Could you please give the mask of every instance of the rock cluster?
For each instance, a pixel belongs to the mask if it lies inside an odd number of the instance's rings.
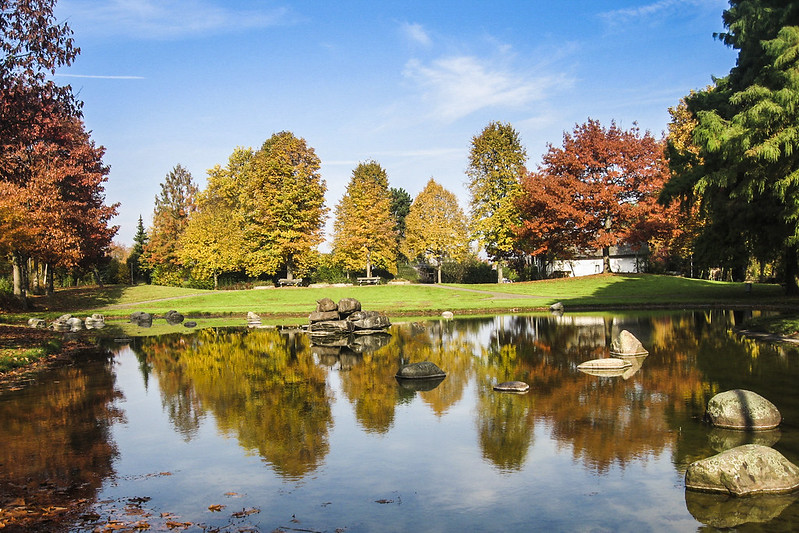
[[[60,332],[75,332],[84,329],[90,330],[93,329],[100,329],[105,327],[105,320],[103,314],[93,314],[83,320],[70,314],[64,314],[53,321],[50,325],[50,329]],[[41,329],[47,328],[47,324],[46,320],[37,318],[30,318],[27,325],[32,328]]]
[[[196,321],[185,321],[185,316],[181,313],[175,310],[171,310],[164,314],[164,318],[169,325],[177,325],[182,324],[186,327],[192,328],[197,326]],[[129,319],[131,323],[143,328],[147,328],[152,327],[154,316],[149,313],[141,311],[136,311],[131,314]]]
[[[337,303],[327,297],[317,301],[317,309],[309,315],[309,333],[314,336],[383,333],[391,324],[386,314],[374,311],[362,311],[360,302],[353,298],[344,298]]]

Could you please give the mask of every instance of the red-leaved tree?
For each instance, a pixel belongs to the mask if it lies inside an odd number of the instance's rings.
[[[572,133],[564,133],[562,148],[550,145],[537,172],[528,173],[522,179],[522,194],[517,202],[523,222],[517,229],[520,247],[527,253],[549,259],[568,259],[579,253],[603,250],[603,271],[610,272],[609,247],[626,243],[636,246],[655,240],[667,240],[676,229],[673,218],[657,202],[658,195],[669,175],[663,142],[656,140],[649,132],[641,133],[637,126],[625,131],[614,122],[606,129],[598,121],[590,119],[585,124],[577,125]]]

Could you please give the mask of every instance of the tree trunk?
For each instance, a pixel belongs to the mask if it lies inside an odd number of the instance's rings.
[[[503,272],[503,270],[501,262],[497,262],[497,283],[502,283],[504,279]]]
[[[217,290],[218,288],[218,273],[216,272],[213,273],[214,286],[214,290]]]
[[[799,287],[796,278],[799,265],[797,263],[797,245],[791,245],[786,248],[784,261],[785,261],[784,275],[785,291],[787,295],[795,295],[799,294]]]
[[[45,263],[45,292],[48,297],[52,297],[54,294],[54,277],[53,266],[49,263]]]
[[[286,266],[287,272],[286,279],[290,281],[294,279],[293,276],[292,262],[292,258],[290,256],[287,261]]]
[[[603,247],[603,273],[611,273],[610,256],[610,247]]]
[[[104,286],[100,273],[97,267],[95,265],[92,270],[95,281],[97,286],[102,289]]]
[[[367,262],[366,277],[372,277],[371,253],[371,252],[372,251],[368,250],[367,251]]]
[[[18,297],[24,310],[28,310],[27,288],[28,288],[27,265],[27,261],[23,254],[18,252],[12,252],[12,259],[13,285],[13,294]]]
[[[437,266],[437,283],[440,284],[442,283],[442,266],[440,260]]]

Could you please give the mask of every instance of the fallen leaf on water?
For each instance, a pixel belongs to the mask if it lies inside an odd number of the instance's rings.
[[[232,515],[233,517],[238,518],[244,517],[248,516],[252,514],[260,513],[260,509],[255,508],[247,509],[246,508],[241,511],[235,512]]]
[[[394,503],[394,500],[386,499],[378,499],[380,500],[375,500],[376,503],[383,504],[389,504]]]
[[[240,494],[239,494],[235,492],[227,492],[223,495],[230,497],[240,497]]]
[[[219,504],[213,504],[215,505],[211,505],[207,508],[212,512],[219,512],[227,506]]]
[[[175,529],[180,528],[184,529],[189,527],[194,524],[191,523],[193,522],[179,522],[171,520],[167,520],[169,521],[166,521],[165,526],[170,529]]]

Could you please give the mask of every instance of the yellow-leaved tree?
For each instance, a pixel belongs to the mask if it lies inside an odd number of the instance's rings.
[[[415,198],[405,219],[405,238],[402,243],[401,250],[410,259],[421,257],[436,266],[438,283],[442,282],[442,266],[445,260],[462,258],[469,252],[469,238],[467,221],[455,195],[436,182],[431,178],[425,187]]]
[[[391,195],[388,185],[388,177],[386,171],[376,161],[367,161],[359,164],[353,171],[351,179],[344,195],[336,207],[336,216],[334,224],[333,260],[348,270],[361,271],[365,270],[367,277],[372,277],[372,267],[382,268],[393,274],[397,273],[396,261],[397,249],[395,224],[391,212]]]

